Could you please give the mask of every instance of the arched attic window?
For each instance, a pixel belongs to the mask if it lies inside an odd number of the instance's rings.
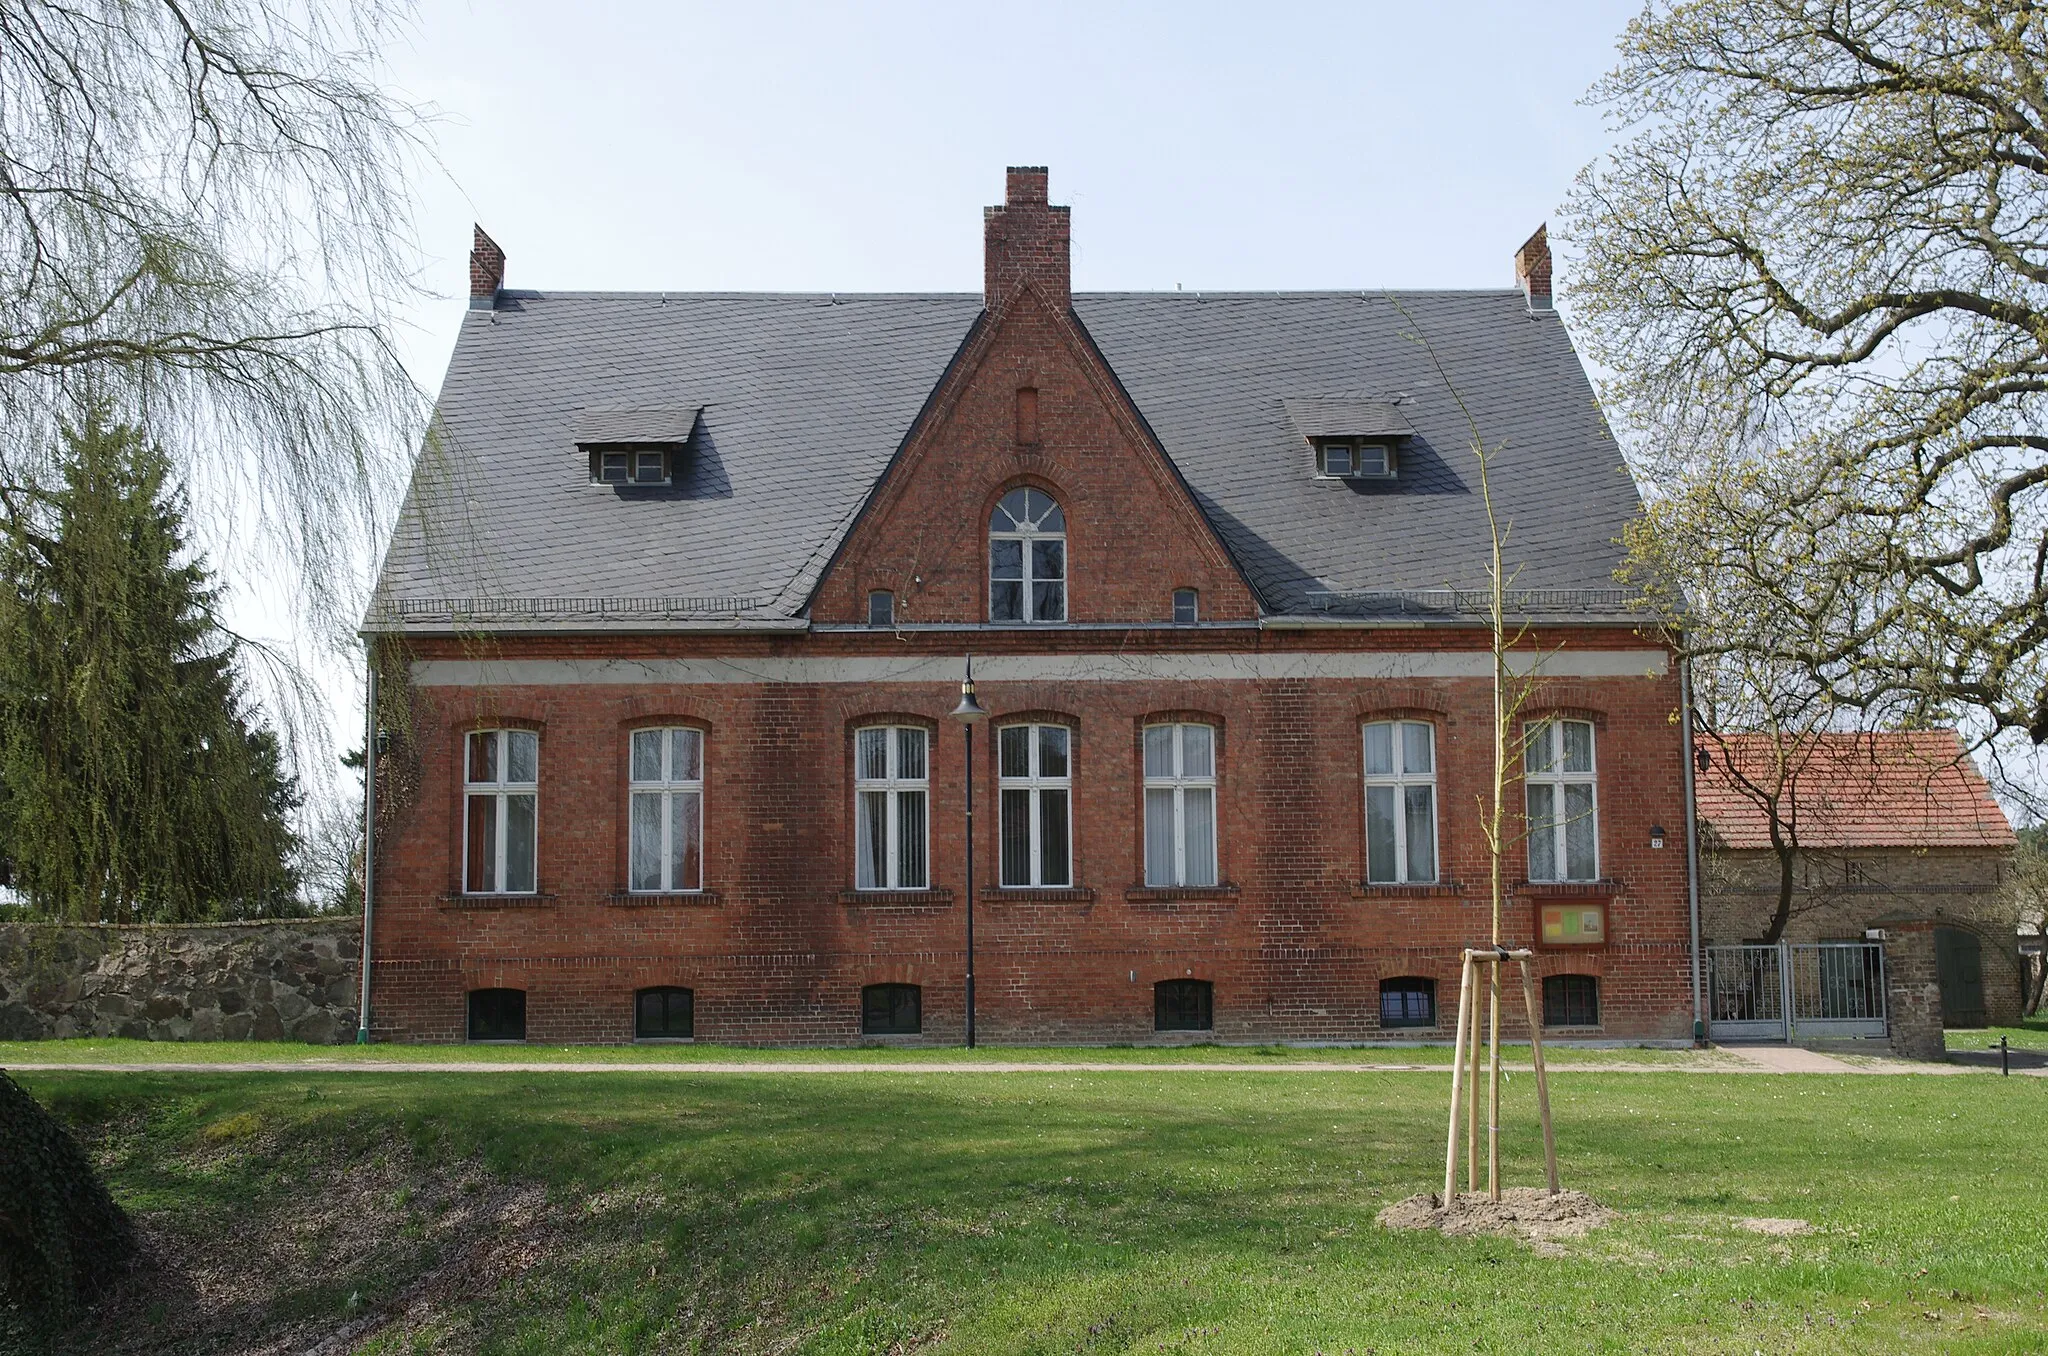
[[[990,620],[996,622],[1048,623],[1066,621],[1066,539],[1063,513],[1056,501],[1043,491],[1021,487],[1004,495],[992,514],[990,525]]]

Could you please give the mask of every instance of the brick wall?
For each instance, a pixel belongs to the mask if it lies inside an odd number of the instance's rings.
[[[1895,920],[1887,920],[1886,979],[1890,1042],[1895,1053],[1911,1059],[1943,1060],[1946,1056],[1935,944],[1935,923],[1931,920]]]
[[[397,1039],[460,1040],[469,988],[526,988],[530,1040],[627,1041],[635,988],[670,983],[695,989],[698,1038],[742,1042],[857,1042],[862,985],[901,980],[924,986],[925,1040],[948,1043],[961,1037],[964,910],[961,729],[945,718],[959,695],[953,682],[465,685],[416,687],[416,741],[389,764],[417,778],[417,793],[381,843],[373,1030]],[[1151,1041],[1154,981],[1189,976],[1213,981],[1218,1041],[1375,1039],[1380,979],[1414,974],[1437,980],[1443,1038],[1454,1015],[1458,949],[1486,938],[1486,866],[1473,807],[1489,776],[1490,687],[1482,678],[1399,683],[1308,679],[1156,681],[1106,674],[1098,682],[983,682],[980,696],[997,720],[1026,711],[1074,729],[1074,890],[1033,894],[990,890],[998,854],[992,738],[977,738],[979,1029],[986,1041]],[[1599,975],[1605,1037],[1684,1039],[1691,1024],[1682,838],[1675,685],[1666,675],[1574,680],[1543,699],[1599,721],[1602,875],[1612,881],[1610,945],[1589,953],[1545,953],[1541,970]],[[460,734],[497,722],[541,732],[539,898],[521,907],[478,907],[460,897]],[[626,734],[638,724],[689,723],[705,730],[705,897],[624,904]],[[853,893],[851,730],[875,718],[910,718],[931,726],[931,896],[874,901]],[[1140,729],[1161,713],[1195,713],[1219,727],[1220,872],[1229,889],[1173,897],[1142,890]],[[1365,888],[1360,723],[1394,711],[1438,723],[1441,887]],[[843,633],[781,639],[561,638],[499,643],[507,657],[731,657],[940,654],[959,643],[946,635]],[[1245,630],[1188,638],[1186,648],[1238,647],[1247,659],[1288,647],[1418,652],[1415,633],[1328,632],[1305,638]],[[995,644],[1038,651],[1172,648],[1172,638],[1065,631],[1000,637]],[[1622,631],[1542,636],[1540,645],[1608,649],[1636,643]],[[1529,940],[1536,902],[1519,892],[1507,908],[1509,941]],[[1435,651],[1479,650],[1480,632],[1429,632]],[[423,657],[476,658],[478,648],[450,643]],[[1666,826],[1665,848],[1649,847],[1651,826]]]

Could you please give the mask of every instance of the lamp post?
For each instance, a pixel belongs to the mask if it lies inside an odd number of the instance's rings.
[[[964,727],[966,760],[965,799],[966,840],[965,845],[966,884],[966,906],[965,1041],[967,1049],[976,1046],[975,1018],[974,857],[973,735],[975,726],[988,718],[989,713],[976,699],[970,654],[961,686],[961,700],[951,714]]]

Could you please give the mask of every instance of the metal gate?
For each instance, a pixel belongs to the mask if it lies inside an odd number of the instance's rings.
[[[1706,947],[1709,1036],[1722,1040],[1788,1040],[1842,1038],[1883,1038],[1887,1033],[1883,946],[1871,942],[1798,943]]]

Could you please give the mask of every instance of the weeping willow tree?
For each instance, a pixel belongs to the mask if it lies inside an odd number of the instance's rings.
[[[202,562],[190,557],[166,455],[132,428],[92,419],[66,434],[45,512],[15,521],[0,547],[0,855],[11,859],[13,882],[39,914],[87,922],[184,921],[291,911],[295,906],[295,787],[283,770],[277,736],[254,720],[236,672],[237,646],[214,617],[219,594]]]
[[[379,55],[406,12],[387,0],[0,0],[0,525],[21,518],[60,481],[52,454],[89,400],[147,428],[205,519],[226,573],[294,587],[311,620],[354,623],[362,552],[418,438],[426,404],[389,341],[397,308],[417,297],[407,184],[425,149],[420,112],[389,94]]]

